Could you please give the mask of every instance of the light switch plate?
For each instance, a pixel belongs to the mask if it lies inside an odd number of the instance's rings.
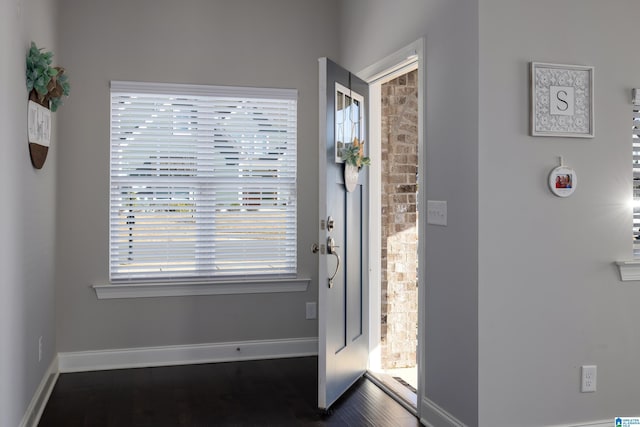
[[[438,225],[443,226],[447,226],[447,201],[441,201],[427,200],[427,224]]]

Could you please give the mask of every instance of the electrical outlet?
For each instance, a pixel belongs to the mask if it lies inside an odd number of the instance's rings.
[[[317,317],[317,307],[316,302],[307,302],[306,305],[306,319],[316,319]]]
[[[581,392],[596,392],[597,374],[597,365],[583,365],[581,371]]]
[[[38,342],[38,361],[41,362],[42,358],[42,344],[43,338],[44,337],[40,336]]]

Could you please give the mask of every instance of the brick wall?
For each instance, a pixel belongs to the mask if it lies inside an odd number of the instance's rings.
[[[417,245],[418,241],[417,226],[417,196],[418,135],[417,72],[413,71],[382,85],[382,270],[382,298],[381,305],[382,365],[384,369],[411,367],[416,366],[417,326],[418,315],[417,306]]]

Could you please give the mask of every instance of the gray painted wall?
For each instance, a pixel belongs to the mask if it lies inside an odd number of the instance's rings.
[[[425,396],[471,426],[513,425],[533,426],[607,419],[636,411],[640,395],[636,355],[640,351],[639,314],[635,307],[640,291],[637,285],[619,282],[612,261],[630,257],[631,214],[627,206],[631,189],[629,89],[640,84],[640,63],[633,40],[633,18],[640,15],[640,5],[631,0],[568,0],[564,1],[478,0],[357,0],[325,2],[286,0],[228,2],[196,0],[175,4],[167,0],[90,4],[77,0],[60,0],[63,11],[55,26],[55,1],[9,0],[0,15],[0,45],[2,49],[0,119],[3,152],[0,169],[7,209],[0,211],[3,240],[0,291],[0,423],[16,426],[53,356],[58,336],[57,351],[68,351],[290,337],[315,336],[317,323],[304,320],[304,302],[316,299],[316,282],[306,294],[161,298],[98,302],[88,285],[107,278],[108,142],[108,83],[111,79],[289,87],[300,90],[300,274],[317,278],[316,259],[305,250],[316,238],[317,57],[327,55],[358,71],[424,35],[427,43],[426,125],[428,198],[449,201],[449,227],[427,229],[427,308]],[[596,136],[593,140],[528,137],[528,62],[532,60],[595,65]],[[56,50],[56,62],[68,67],[73,95],[56,115],[58,135],[44,171],[32,170],[27,153],[25,106],[24,55],[31,39]],[[570,199],[552,197],[544,183],[559,154],[579,172],[580,186]],[[598,392],[579,394],[579,366],[593,363],[599,365]],[[37,338],[44,336],[44,362],[37,363]],[[57,320],[54,315],[53,272],[56,276]]]
[[[505,426],[515,418],[522,427],[612,419],[619,415],[640,413],[640,373],[637,356],[640,352],[640,310],[640,287],[637,282],[620,282],[613,261],[631,258],[631,173],[630,88],[640,85],[640,58],[637,54],[637,19],[640,15],[640,3],[628,0],[568,0],[562,1],[482,0],[480,16],[480,217],[480,319],[480,424],[484,426]],[[528,137],[528,61],[538,61],[595,66],[595,139]],[[558,163],[559,154],[578,174],[579,184],[573,196],[567,199],[554,198],[545,184],[549,173]],[[579,393],[581,364],[598,365],[598,391],[591,394]]]
[[[57,312],[58,351],[73,351],[317,336],[317,321],[305,319],[305,301],[317,301],[317,257],[308,250],[317,237],[317,226],[318,56],[336,57],[338,40],[334,25],[337,1],[289,0],[252,1],[196,0],[181,1],[159,0],[92,2],[61,0],[61,8],[65,10],[59,19],[61,55],[72,79],[73,96],[60,114],[58,239]],[[294,88],[299,90],[299,215],[299,276],[314,278],[307,293],[97,300],[90,284],[108,279],[109,80],[122,80]]]
[[[0,234],[2,238],[0,257],[0,353],[0,426],[15,426],[19,424],[36,389],[54,357],[55,346],[54,287],[54,252],[56,189],[55,185],[57,140],[55,136],[57,126],[54,114],[52,149],[43,170],[35,170],[31,165],[27,143],[27,94],[25,80],[25,58],[31,40],[48,50],[56,51],[55,2],[47,0],[8,0],[2,3],[0,18],[0,50],[2,57],[0,68],[0,85],[2,92],[0,99],[0,179],[2,185],[2,207],[0,211]],[[38,338],[43,337],[43,360],[38,362]],[[58,56],[53,58],[57,65]]]
[[[426,43],[426,107],[426,171],[426,194],[428,199],[448,201],[448,227],[426,226],[426,259],[419,261],[426,272],[423,305],[426,309],[426,330],[423,338],[425,359],[420,362],[425,368],[423,395],[468,425],[477,425],[478,409],[478,281],[477,277],[478,243],[478,87],[478,4],[472,0],[406,0],[390,2],[382,0],[350,0],[342,3],[341,62],[356,71],[364,68],[424,36]]]
[[[640,4],[629,0],[599,1],[544,1],[510,0],[398,2],[343,1],[341,62],[359,70],[425,34],[426,38],[426,88],[427,198],[449,201],[449,227],[427,227],[426,268],[425,396],[467,424],[485,426],[537,426],[610,420],[616,415],[637,413],[640,394],[636,353],[640,350],[638,300],[640,289],[636,284],[620,282],[612,261],[631,258],[629,198],[631,194],[630,88],[640,85],[640,59],[636,54],[634,19],[640,16]],[[531,60],[595,66],[596,134],[595,139],[535,138],[528,136],[529,105],[528,64]],[[560,156],[579,173],[579,187],[570,199],[555,198],[546,187],[546,179]],[[598,364],[598,392],[590,394],[579,393],[580,365]],[[353,28],[349,25],[358,18],[365,20]]]

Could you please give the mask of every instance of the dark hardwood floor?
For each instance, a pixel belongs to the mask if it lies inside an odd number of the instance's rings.
[[[112,426],[334,426],[420,426],[417,419],[367,379],[361,379],[333,406],[328,414],[321,414],[317,409],[317,357],[299,358],[117,370],[61,374],[39,423],[39,427]]]

